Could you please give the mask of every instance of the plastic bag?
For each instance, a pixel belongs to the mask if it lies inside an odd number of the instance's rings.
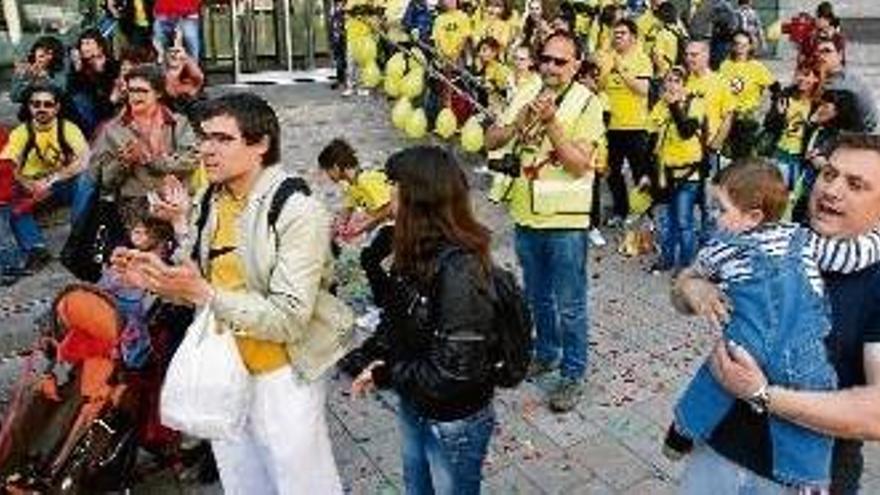
[[[226,440],[238,438],[242,435],[248,415],[252,392],[252,379],[241,358],[233,336],[229,332],[217,333],[214,313],[208,308],[201,308],[187,331],[183,341],[175,353],[169,365],[160,395],[160,417],[163,425],[203,439],[216,440]]]

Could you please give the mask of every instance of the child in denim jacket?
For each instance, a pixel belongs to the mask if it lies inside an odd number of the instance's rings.
[[[717,202],[719,231],[699,253],[691,269],[699,277],[718,282],[733,307],[731,318],[724,331],[724,339],[743,347],[767,370],[769,382],[787,387],[808,390],[833,390],[836,386],[836,374],[829,360],[824,341],[830,330],[829,311],[819,271],[848,273],[857,271],[877,262],[880,255],[880,234],[877,230],[856,239],[823,238],[799,225],[779,222],[787,206],[787,189],[780,172],[770,164],[755,160],[731,166],[718,174],[714,191]],[[773,445],[774,477],[785,484],[808,487],[820,487],[828,485],[833,440],[829,437],[775,417],[769,417],[770,431]],[[675,420],[667,435],[663,452],[674,460],[691,449],[693,440],[707,441],[736,401],[717,383],[704,362],[675,407]]]

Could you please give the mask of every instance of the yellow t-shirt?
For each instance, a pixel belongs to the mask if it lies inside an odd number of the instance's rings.
[[[216,204],[217,210],[217,227],[211,245],[212,260],[210,262],[209,276],[212,284],[219,288],[234,291],[245,291],[245,273],[243,263],[236,248],[240,239],[238,227],[240,216],[246,206],[247,198],[239,199],[224,191],[219,193]],[[289,360],[284,344],[245,337],[236,336],[235,340],[244,364],[252,374],[261,374],[273,371],[287,365]]]
[[[602,105],[599,98],[583,85],[575,83],[571,87],[558,108],[556,116],[562,125],[567,139],[595,147],[603,139],[605,131],[602,119]],[[532,203],[532,183],[524,176],[514,179],[506,196],[511,216],[517,225],[540,229],[580,229],[589,227],[589,214],[541,214],[534,211]],[[537,142],[522,144],[521,163],[524,167],[547,160],[553,148],[547,136],[540,135]],[[541,90],[541,86],[530,86],[524,88],[515,95],[511,104],[501,118],[501,123],[508,125],[514,121],[520,109],[534,99]],[[542,180],[559,181],[571,181],[575,179],[558,164],[551,162],[540,169],[537,177]],[[592,179],[592,170],[587,177]]]
[[[807,98],[789,98],[785,119],[785,128],[776,146],[779,150],[792,155],[798,155],[803,152],[803,144],[805,128],[810,114],[811,106],[811,101]]]
[[[21,168],[19,173],[23,178],[37,180],[69,165],[69,163],[63,163],[62,146],[58,141],[58,122],[57,118],[47,129],[34,129],[34,144],[26,157],[21,156],[25,151],[29,137],[27,125],[23,124],[16,127],[10,134],[6,145],[0,154],[0,159],[8,159],[13,161]],[[81,157],[87,152],[88,146],[86,139],[78,127],[70,121],[63,121],[63,127],[64,139],[76,157]]]
[[[622,56],[614,52],[606,52],[604,56],[600,56],[600,64],[604,65],[600,79],[600,86],[608,95],[611,108],[611,120],[608,126],[609,130],[635,130],[646,129],[648,124],[647,120],[649,112],[647,94],[641,95],[633,91],[624,81],[621,73],[634,78],[647,80],[651,78],[653,73],[652,63],[644,52],[636,47],[627,54]],[[618,66],[619,73],[611,70],[615,58],[621,59]]]
[[[638,36],[646,54],[650,55],[655,41],[655,36],[657,28],[661,25],[661,21],[656,17],[651,9],[648,9],[636,19],[636,24],[638,28]]]
[[[654,65],[656,76],[661,78],[665,76],[669,69],[675,65],[679,52],[679,43],[683,41],[671,29],[660,26],[654,33],[653,44],[651,55],[652,61]]]
[[[728,83],[735,100],[735,109],[740,115],[752,117],[759,111],[763,94],[766,89],[777,80],[765,65],[757,60],[737,61],[725,60],[718,71]]]
[[[442,13],[435,20],[432,32],[432,37],[440,54],[448,60],[454,61],[460,57],[467,41],[471,34],[471,21],[467,14],[457,9]]]
[[[355,178],[354,182],[346,188],[345,202],[345,206],[349,208],[358,208],[362,209],[368,213],[375,213],[390,203],[391,197],[391,189],[385,173],[380,170],[363,170]]]
[[[675,178],[683,178],[676,174],[675,168],[694,164],[701,161],[703,157],[702,145],[699,131],[693,136],[686,139],[682,138],[673,120],[668,104],[661,100],[654,107],[651,113],[651,120],[658,137],[656,152],[659,164],[663,167],[670,168]],[[698,98],[689,97],[687,116],[700,122],[704,122],[705,112],[703,100]],[[695,170],[692,174],[696,174]]]
[[[708,135],[706,141],[713,139],[719,129],[724,118],[734,109],[735,101],[727,83],[719,74],[711,71],[702,76],[691,74],[685,85],[688,94],[703,99],[706,117]]]

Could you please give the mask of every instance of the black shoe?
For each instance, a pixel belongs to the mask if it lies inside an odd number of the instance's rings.
[[[665,263],[658,261],[656,261],[649,267],[647,271],[652,274],[656,275],[668,272],[673,269],[673,267]]]
[[[32,250],[28,253],[25,268],[34,272],[39,271],[52,261],[53,258],[49,250],[44,247],[39,247]]]
[[[15,284],[21,277],[5,273],[1,273],[0,276],[0,287],[9,287]]]
[[[671,424],[664,439],[663,452],[664,456],[673,461],[678,461],[693,450],[694,444],[693,440],[680,432],[676,429],[675,424]]]

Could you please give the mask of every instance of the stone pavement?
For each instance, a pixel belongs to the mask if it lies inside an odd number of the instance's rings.
[[[499,392],[495,402],[499,419],[485,471],[485,492],[495,494],[672,494],[682,468],[661,456],[660,445],[676,396],[717,336],[704,322],[675,315],[668,301],[668,277],[646,274],[649,259],[623,259],[611,246],[590,251],[590,368],[586,398],[572,414],[554,415],[543,404],[549,380]],[[302,86],[252,88],[275,104],[282,122],[285,164],[308,175],[333,202],[338,195],[331,193],[315,170],[316,155],[332,137],[343,136],[350,140],[365,163],[380,165],[389,154],[408,143],[389,126],[385,102],[373,97],[342,99],[323,86]],[[358,494],[387,494],[399,492],[402,478],[393,394],[385,393],[354,401],[347,393],[349,380],[335,375],[330,381],[329,422],[336,457],[347,492]],[[53,293],[69,279],[55,262],[48,269],[10,289],[0,289],[0,356],[0,389],[7,389],[21,362],[13,353],[30,343],[33,317],[45,309]],[[514,267],[510,224],[503,211],[488,203],[479,190],[473,195],[478,215],[495,230],[493,251],[500,262]],[[145,481],[135,493],[221,493],[219,486],[199,487],[179,485],[167,473]],[[868,446],[865,493],[880,493],[880,446]],[[859,66],[876,92],[880,87],[880,73],[875,65]],[[62,225],[50,230],[53,247],[58,248],[66,233]],[[774,70],[786,80],[790,65],[774,63]],[[609,239],[620,234],[609,230]]]

